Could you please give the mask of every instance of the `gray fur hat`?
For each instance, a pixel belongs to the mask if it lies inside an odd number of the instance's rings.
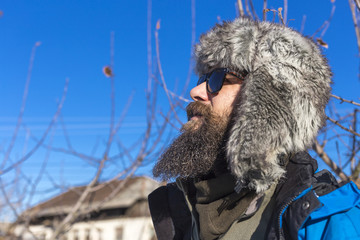
[[[216,68],[225,67],[239,73],[243,72],[247,73],[234,106],[230,133],[226,148],[228,164],[231,171],[237,178],[237,190],[245,186],[255,190],[259,193],[265,191],[272,184],[284,176],[285,171],[279,162],[279,156],[305,150],[311,145],[319,130],[325,123],[325,107],[329,99],[331,88],[331,71],[319,48],[312,40],[285,26],[266,22],[258,22],[247,19],[236,19],[236,20],[217,25],[208,32],[202,35],[199,42],[195,47],[196,73],[200,75],[210,72]]]

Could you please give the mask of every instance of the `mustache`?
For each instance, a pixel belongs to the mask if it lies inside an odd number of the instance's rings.
[[[192,117],[197,116],[201,116],[205,117],[205,119],[210,117],[212,114],[211,110],[211,106],[209,105],[204,104],[200,102],[192,102],[186,107],[186,111],[188,119],[189,121]]]

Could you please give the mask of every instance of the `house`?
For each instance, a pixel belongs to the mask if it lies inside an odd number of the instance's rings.
[[[148,194],[158,187],[160,184],[154,180],[147,177],[135,177],[127,180],[117,180],[103,185],[99,185],[95,191],[87,197],[80,209],[84,211],[92,207],[97,207],[97,210],[79,218],[60,239],[67,240],[151,240],[156,239],[148,207],[147,198]],[[28,226],[29,232],[25,226],[25,220],[18,226],[14,230],[14,234],[20,239],[28,240],[33,239],[48,239],[52,234],[56,227],[73,208],[84,190],[87,186],[83,186],[73,188],[47,201],[37,205],[27,211],[22,215],[31,216]],[[111,194],[115,195],[108,201],[104,201]]]

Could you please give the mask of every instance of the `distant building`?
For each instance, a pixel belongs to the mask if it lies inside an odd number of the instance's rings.
[[[148,194],[159,186],[159,183],[147,177],[137,177],[129,179],[124,185],[123,181],[114,181],[102,187],[92,193],[85,201],[81,209],[85,210],[102,202],[122,184],[121,190],[110,200],[100,205],[99,210],[78,219],[72,226],[60,239],[67,240],[152,240],[156,239],[148,207],[147,198]],[[52,234],[55,227],[72,209],[75,205],[79,197],[86,187],[74,187],[68,191],[34,207],[26,211],[25,214],[32,216],[29,226],[31,233],[29,232],[21,225],[14,229],[14,235],[19,237],[15,239],[31,240],[36,238],[41,239],[48,239]]]

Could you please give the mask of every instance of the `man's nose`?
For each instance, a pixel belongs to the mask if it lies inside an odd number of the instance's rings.
[[[208,101],[209,99],[209,97],[206,88],[206,82],[204,82],[199,85],[195,87],[190,91],[190,95],[193,100],[196,101]]]

